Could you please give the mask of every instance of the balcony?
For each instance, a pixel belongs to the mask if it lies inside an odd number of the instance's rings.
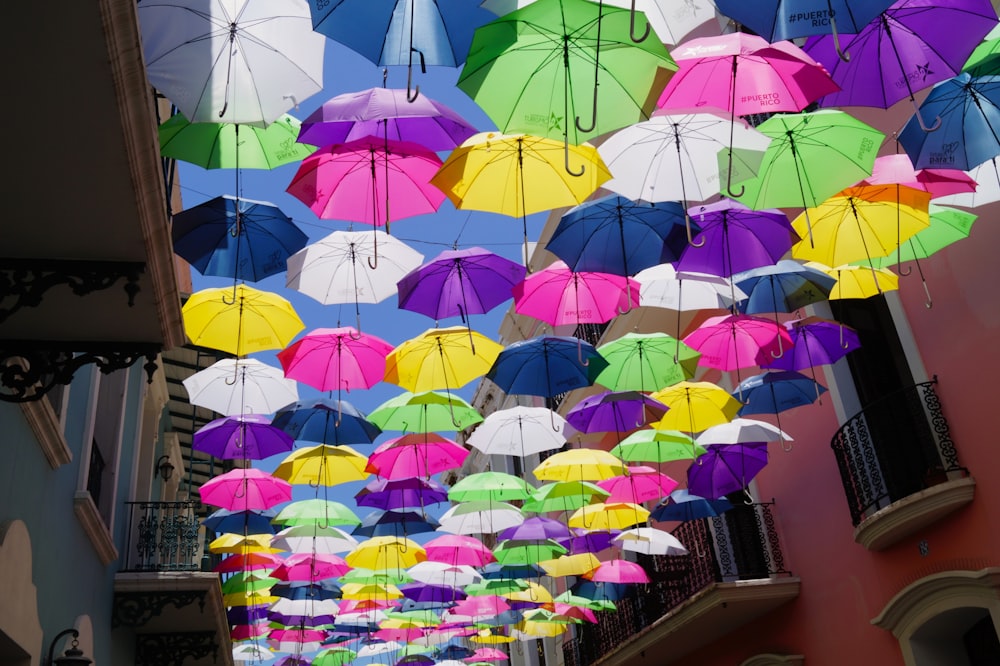
[[[882,550],[971,502],[974,495],[975,481],[959,463],[956,449],[935,388],[936,378],[890,394],[871,404],[847,421],[835,434],[831,442],[838,464],[855,533],[855,541],[870,550]]]
[[[798,596],[800,583],[786,568],[775,528],[771,502],[737,506],[720,517],[690,521],[679,526],[673,533],[691,551],[686,557],[640,556],[639,562],[645,567],[652,580],[647,586],[633,588],[626,597],[617,602],[617,610],[600,614],[598,624],[576,625],[576,637],[563,645],[566,666],[581,666],[629,664],[670,664]]]
[[[112,622],[116,644],[133,646],[132,664],[154,666],[178,663],[193,666],[212,664],[232,664],[232,648],[219,577],[209,570],[211,562],[203,557],[203,532],[198,514],[199,503],[188,501],[173,502],[126,502],[129,521],[129,541],[122,558],[123,566],[115,578],[115,592]]]

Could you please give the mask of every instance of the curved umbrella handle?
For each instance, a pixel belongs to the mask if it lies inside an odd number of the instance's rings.
[[[555,423],[554,416],[555,414],[553,410],[550,409],[550,422],[553,432],[560,432],[560,426]],[[522,443],[522,451],[523,449],[523,441]]]
[[[361,331],[360,317],[360,313],[358,311],[356,314],[356,328],[358,333],[356,337],[353,332],[348,331],[348,335],[353,341],[358,341],[362,339],[363,335]]]
[[[835,18],[835,12],[831,6],[831,2],[828,1],[828,15],[830,19],[831,29],[835,49],[840,59],[844,62],[850,62],[850,54],[843,50],[841,46]]]
[[[590,359],[584,359],[582,353],[582,341],[578,337],[577,351],[578,361],[582,366],[587,367],[590,363]]]
[[[784,354],[783,341],[782,337],[779,332],[777,337],[778,341],[778,352],[776,355],[772,349],[770,352],[770,354],[773,359],[777,359],[782,358]]]
[[[225,305],[235,305],[237,298],[237,289],[238,285],[236,280],[234,279],[232,296],[232,300],[228,300],[225,295],[220,296],[222,301]]]
[[[564,144],[564,159],[565,171],[570,175],[576,177],[582,176],[585,172],[585,167],[582,163],[579,172],[576,172],[571,169],[569,162],[569,145],[568,140]]]
[[[635,27],[636,9],[635,0],[632,0],[630,14],[630,38],[633,43],[642,43],[648,37],[651,27],[647,19],[644,31],[642,35],[636,38]]]
[[[629,279],[626,275],[626,286],[627,300],[626,309],[622,310],[620,307],[616,306],[616,311],[619,315],[623,315],[629,312],[633,309],[633,304],[631,286],[629,283]]]
[[[693,247],[700,247],[704,246],[708,239],[704,238],[702,239],[701,243],[696,243],[693,238],[691,228],[691,223],[690,216],[685,209],[685,222],[688,244]]]
[[[928,126],[921,115],[919,108],[914,98],[911,95],[910,100],[914,107],[914,114],[918,121],[920,128],[926,133],[937,131],[940,127],[942,123],[942,119],[939,115],[936,118],[933,125]]]
[[[925,292],[926,297],[925,306],[927,309],[931,309],[933,306],[933,300],[930,293],[926,280],[922,280],[922,284]]]
[[[580,116],[575,116],[575,124],[578,131],[583,132],[589,132],[594,130],[596,126],[596,121],[598,101],[598,94],[596,80],[595,83],[595,87],[593,92],[593,96],[592,119],[589,127],[582,126]]]
[[[367,258],[367,262],[369,266],[372,270],[376,270],[378,266],[378,259],[377,236],[377,232],[373,232],[373,239],[374,243],[373,248],[373,256]],[[373,261],[373,257],[374,259],[374,264]]]

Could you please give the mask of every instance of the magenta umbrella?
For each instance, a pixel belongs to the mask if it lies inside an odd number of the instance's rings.
[[[611,494],[604,502],[622,502],[640,504],[650,500],[659,500],[667,496],[679,485],[676,480],[648,466],[629,466],[627,475],[616,476],[597,482],[597,485]]]
[[[562,261],[557,261],[544,269],[530,275],[514,287],[515,310],[520,314],[527,315],[556,326],[568,324],[578,325],[582,323],[604,323],[630,308],[630,304],[639,303],[639,285],[629,278],[610,274],[593,272],[574,272]]]
[[[293,553],[285,558],[282,563],[269,576],[280,580],[292,582],[299,581],[306,581],[310,582],[330,578],[341,577],[351,569],[342,558],[332,554],[310,553]]]
[[[727,315],[707,318],[701,326],[684,338],[684,342],[701,353],[698,365],[729,371],[756,366],[781,356],[785,348],[792,346],[792,340],[787,330],[772,320],[748,315]]]
[[[203,503],[233,511],[244,510],[264,510],[291,499],[291,484],[259,469],[244,469],[238,468],[220,475],[206,482],[200,487],[199,492]]]
[[[634,584],[649,583],[650,579],[644,569],[638,564],[626,560],[614,559],[602,563],[591,572],[583,577],[595,582],[626,583]]]
[[[322,391],[343,390],[347,391],[358,388],[369,388],[381,381],[384,377],[386,357],[394,346],[376,336],[362,333],[352,327],[318,328],[310,332],[277,354],[286,377],[300,381]]]
[[[871,176],[859,182],[858,185],[875,185],[896,184],[930,193],[932,199],[945,196],[976,192],[977,182],[967,173],[956,169],[937,169],[931,168],[915,169],[908,154],[891,154],[876,157]]]
[[[506,661],[510,659],[504,651],[491,647],[481,647],[476,649],[474,653],[465,659],[465,661],[473,662],[490,661]]]
[[[414,433],[390,439],[378,446],[368,459],[366,471],[388,479],[398,479],[410,477],[428,477],[439,472],[460,468],[470,452],[457,443],[433,433]]]
[[[466,565],[480,567],[497,560],[492,551],[479,540],[471,536],[446,534],[429,541],[423,545],[429,561],[435,561],[455,566],[460,565]]]

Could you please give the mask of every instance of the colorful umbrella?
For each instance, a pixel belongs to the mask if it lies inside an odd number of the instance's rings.
[[[331,554],[294,553],[284,558],[282,564],[273,571],[270,575],[281,580],[290,581],[312,581],[327,578],[335,578],[344,574],[348,569],[346,562],[341,558]]]
[[[768,368],[792,371],[804,370],[818,366],[832,364],[851,351],[861,346],[856,331],[838,322],[817,317],[807,317],[803,319],[786,322],[785,326],[793,341],[791,348],[780,358],[771,359],[767,364]]]
[[[284,479],[290,483],[330,486],[368,478],[366,470],[368,458],[346,445],[320,445],[298,449],[284,459],[273,472],[274,476]]]
[[[201,522],[206,528],[216,533],[230,532],[252,534],[273,534],[275,530],[270,520],[276,515],[271,511],[235,511],[220,509],[211,514]]]
[[[595,382],[614,391],[636,391],[647,392],[659,389],[693,377],[699,363],[700,353],[681,341],[665,333],[639,333],[630,332],[596,349],[609,365],[593,377]],[[635,426],[633,421],[624,430],[630,430]]]
[[[198,270],[202,275],[228,277],[238,280],[257,281],[284,271],[287,258],[305,246],[308,237],[283,212],[272,204],[227,196],[221,196],[175,214],[171,229],[174,251]]]
[[[718,424],[727,422],[734,418],[742,404],[720,387],[708,382],[697,382],[683,381],[654,393],[650,396],[667,405],[670,409],[663,419],[653,424],[653,428],[664,430],[678,430],[689,433],[696,433]]]
[[[376,336],[362,333],[353,327],[316,328],[277,354],[287,377],[307,384],[321,391],[347,391],[358,388],[369,388],[382,380],[384,375],[385,358],[392,350],[392,345]]]
[[[672,265],[664,263],[642,271],[635,276],[635,280],[640,283],[640,305],[674,310],[679,312],[718,309],[731,309],[734,303],[747,297],[745,293],[726,278],[707,274],[687,272],[678,272]],[[678,317],[678,330],[681,325]]]
[[[826,300],[836,281],[824,272],[795,261],[781,259],[773,265],[751,269],[733,275],[733,282],[747,294],[747,300],[740,305],[740,310],[747,314],[793,312],[805,306]]]
[[[697,442],[707,447],[712,445],[768,442],[781,440],[786,441],[791,441],[791,437],[777,427],[765,421],[743,418],[736,418],[728,423],[718,425],[707,429],[698,436]]]
[[[326,554],[335,554],[347,552],[356,547],[358,543],[351,535],[335,527],[328,526],[322,527],[316,524],[306,524],[302,525],[292,525],[281,530],[271,538],[271,547],[290,551],[294,553],[305,552],[312,552]]]
[[[473,406],[459,396],[446,392],[429,391],[417,393],[407,392],[389,399],[374,409],[369,415],[369,420],[384,430],[395,430],[407,432],[433,432],[464,429],[483,421],[483,418]]]
[[[241,356],[260,351],[283,348],[305,326],[289,302],[277,294],[259,290],[240,284],[232,288],[210,288],[197,291],[189,297],[182,309],[185,330],[192,344],[203,346]]]
[[[382,431],[365,418],[364,414],[345,401],[322,398],[292,403],[278,410],[271,423],[295,439],[319,443],[342,444],[372,444]]]
[[[276,552],[271,547],[269,534],[247,534],[225,533],[210,542],[208,548],[210,553],[233,553],[238,554],[243,553],[264,552],[271,553]]]
[[[891,154],[877,157],[874,163],[872,175],[857,184],[862,185],[881,185],[898,184],[930,193],[932,199],[959,194],[976,192],[977,184],[974,178],[962,171],[950,168],[936,168],[915,169],[909,156],[905,154]]]
[[[608,492],[590,482],[582,481],[566,481],[544,484],[532,491],[531,498],[523,503],[522,508],[525,512],[542,513],[553,511],[563,512],[568,511],[572,512],[587,504],[591,503],[596,497],[599,501],[608,496]]]
[[[336,526],[357,525],[361,522],[350,508],[338,502],[316,498],[296,501],[284,506],[273,519],[274,523],[285,526],[317,526],[321,528]]]
[[[875,268],[869,265],[862,266],[854,265],[842,265],[831,268],[817,263],[809,264],[823,270],[836,279],[837,283],[831,291],[829,300],[850,299],[865,299],[898,289],[898,275],[885,268]]]
[[[221,459],[259,460],[291,450],[295,444],[293,438],[278,428],[272,425],[269,417],[257,413],[215,419],[197,430],[192,437],[192,449],[204,452]]]
[[[664,430],[647,429],[634,432],[623,440],[611,450],[612,454],[627,462],[652,462],[661,463],[687,459],[693,459],[704,453],[704,449],[688,434],[675,430]]]
[[[678,482],[666,475],[661,473],[650,467],[642,466],[629,466],[626,474],[598,481],[597,485],[610,493],[604,503],[626,503],[641,504],[651,500],[658,500],[665,497],[677,487]]]
[[[493,550],[498,562],[506,566],[531,565],[538,562],[555,558],[567,552],[566,548],[551,539],[510,539],[500,541]]]
[[[744,490],[749,483],[766,465],[768,460],[766,443],[747,443],[745,444],[734,444],[708,445],[706,453],[698,459],[698,464],[691,465],[688,470],[688,488],[692,493],[709,497],[717,497]]]
[[[499,355],[486,377],[508,394],[521,394],[551,397],[593,384],[591,377],[601,372],[606,363],[593,346],[577,338],[560,336],[541,336],[509,344]]]
[[[701,353],[698,365],[729,371],[760,365],[765,360],[780,356],[793,342],[784,327],[772,320],[748,315],[726,315],[728,316],[711,317],[684,339],[687,344]]]
[[[439,527],[437,520],[425,514],[412,511],[398,511],[377,509],[363,518],[360,525],[353,530],[353,534],[359,537],[387,536],[406,537],[434,531]]]
[[[671,493],[669,502],[660,504],[651,514],[651,518],[658,521],[679,521],[683,522],[708,517],[718,516],[734,507],[727,498],[709,499],[692,494],[688,489],[678,489]]]
[[[582,399],[567,412],[566,421],[576,430],[583,433],[600,432],[626,432],[652,421],[660,420],[667,410],[666,406],[637,391],[623,391],[617,392],[605,391]]]
[[[523,458],[527,456],[560,448],[565,444],[565,419],[548,408],[516,406],[490,413],[466,440],[469,445],[487,455],[505,455]]]
[[[431,479],[416,477],[393,479],[378,478],[370,482],[354,496],[358,505],[383,509],[420,508],[448,501],[448,489],[443,485]]]
[[[978,166],[965,173],[977,183],[975,192],[951,195],[937,199],[935,203],[973,208],[991,203],[1000,200],[1000,169],[997,165],[995,157],[984,162]]]
[[[645,523],[650,512],[639,504],[626,502],[608,502],[587,505],[580,508],[568,519],[567,525],[594,531],[607,530],[621,530],[639,524]]]
[[[257,359],[247,358],[243,359],[223,359],[185,378],[182,383],[188,394],[188,399],[191,404],[209,409],[222,415],[237,415],[247,413],[272,413],[281,407],[298,399],[297,383],[293,380],[286,379],[279,368],[267,365]]]
[[[162,123],[158,129],[161,156],[189,162],[205,169],[233,168],[238,169],[271,169],[305,159],[316,147],[296,142],[300,129],[300,122],[291,115],[284,114],[266,127],[233,123],[205,122],[190,122],[182,113],[177,113]]]
[[[405,569],[426,559],[426,553],[420,545],[409,539],[397,537],[374,537],[364,542],[344,558],[351,567],[361,567],[380,571],[398,569]]]
[[[237,468],[208,480],[198,489],[202,502],[229,510],[259,510],[266,509],[291,499],[291,485],[287,482],[259,469],[243,469]]]
[[[647,555],[657,555],[678,556],[690,554],[689,552],[678,539],[668,532],[650,527],[640,527],[622,531],[614,540],[620,546],[622,550],[640,553]]]
[[[600,566],[585,577],[591,581],[600,582],[639,584],[651,582],[643,568],[638,564],[624,560],[617,559],[604,562]]]
[[[570,555],[563,555],[559,557],[539,562],[539,566],[551,577],[579,576],[585,576],[599,566],[600,562],[594,554],[589,552]]]
[[[743,380],[738,387],[738,392],[742,397],[743,406],[740,408],[739,415],[744,416],[769,413],[777,415],[789,409],[814,403],[827,389],[811,378],[794,371],[768,371]],[[780,428],[780,419],[777,426]]]
[[[480,567],[495,561],[492,551],[480,541],[472,537],[459,535],[444,534],[425,543],[424,546],[428,561],[436,561],[451,565],[463,564],[476,567]]]
[[[565,262],[559,260],[541,270],[529,275],[513,289],[515,311],[555,326],[570,325],[578,326],[583,323],[606,323],[639,301],[638,286],[626,277],[605,273],[571,271]]]
[[[492,534],[522,523],[525,518],[521,510],[514,506],[503,502],[481,501],[456,504],[443,514],[440,519],[442,530],[458,535],[483,534]]]
[[[448,498],[454,502],[481,501],[499,501],[503,502],[527,500],[530,496],[532,490],[525,481],[513,475],[502,472],[492,471],[472,473],[455,483],[448,492]]]
[[[720,12],[772,42],[776,41],[831,33],[836,41],[838,33],[857,33],[872,19],[891,4],[893,0],[759,0],[753,3],[745,3],[738,0],[716,0],[715,4]]]
[[[626,466],[618,459],[609,453],[599,449],[575,448],[559,452],[547,458],[534,468],[533,472],[536,478],[542,481],[598,481],[628,472]]]
[[[416,337],[401,343],[387,356],[385,380],[410,391],[417,392],[441,389],[457,389],[486,373],[490,369],[503,347],[485,336],[462,327],[428,329]]]
[[[460,467],[470,452],[455,442],[435,434],[420,433],[405,435],[387,440],[378,446],[368,458],[367,471],[389,479],[398,479],[410,477],[429,477],[440,472]]]

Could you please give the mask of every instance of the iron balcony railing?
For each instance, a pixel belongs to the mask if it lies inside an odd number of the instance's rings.
[[[129,541],[125,553],[122,570],[128,572],[155,571],[198,571],[202,569],[202,542],[200,534],[200,519],[197,512],[200,503],[192,501],[170,502],[126,502],[129,520]]]
[[[740,504],[718,517],[694,520],[682,524],[672,532],[690,550],[686,556],[638,556],[638,562],[643,565],[652,580],[650,584],[632,587],[625,597],[615,602],[617,610],[599,613],[599,622],[574,625],[575,637],[563,644],[565,666],[588,666],[627,642],[632,637],[711,584],[792,575],[786,568],[775,527],[771,501],[767,503]]]
[[[932,381],[920,383],[889,394],[869,405],[846,422],[835,434],[831,442],[838,464],[853,524],[857,526],[866,518],[890,504],[947,480],[951,474],[964,474],[968,472],[960,465],[950,430],[934,387],[937,382],[936,376]]]

